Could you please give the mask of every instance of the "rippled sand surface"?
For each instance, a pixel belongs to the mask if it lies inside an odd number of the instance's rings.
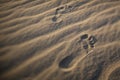
[[[0,0],[0,80],[120,80],[120,0]]]

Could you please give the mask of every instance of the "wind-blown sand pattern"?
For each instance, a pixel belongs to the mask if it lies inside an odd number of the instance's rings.
[[[0,80],[120,80],[120,0],[0,0]]]

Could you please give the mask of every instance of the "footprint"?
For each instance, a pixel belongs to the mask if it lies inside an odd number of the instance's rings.
[[[64,68],[68,68],[74,57],[71,55],[70,55],[66,57],[60,61],[59,66],[59,67]]]

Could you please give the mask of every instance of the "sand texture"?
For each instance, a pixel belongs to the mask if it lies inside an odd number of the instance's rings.
[[[0,80],[120,80],[120,0],[0,0]]]

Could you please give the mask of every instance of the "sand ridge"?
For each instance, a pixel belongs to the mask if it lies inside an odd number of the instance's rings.
[[[0,3],[0,80],[110,80],[114,79],[116,80],[120,80],[118,76],[120,72],[119,73],[120,63],[120,6],[120,0],[1,0]]]

